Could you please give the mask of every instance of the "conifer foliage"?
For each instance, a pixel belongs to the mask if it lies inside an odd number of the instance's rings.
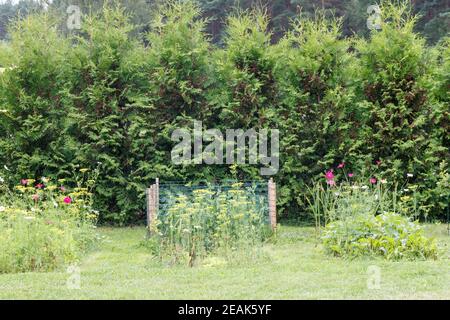
[[[237,178],[241,180],[261,179],[258,169],[251,165],[176,165],[171,162],[171,151],[175,144],[171,139],[173,129],[192,128],[194,120],[202,121],[205,128],[230,129],[272,128],[280,130],[280,170],[274,178],[278,183],[278,200],[280,216],[301,217],[305,207],[303,194],[312,180],[323,179],[326,171],[339,175],[338,167],[359,176],[365,173],[378,178],[387,178],[392,185],[406,181],[417,185],[423,217],[442,218],[448,205],[449,187],[448,159],[450,159],[448,134],[449,114],[449,40],[445,39],[431,48],[414,30],[417,20],[406,3],[394,6],[388,1],[381,3],[382,23],[380,30],[372,30],[369,39],[342,36],[342,20],[319,12],[312,18],[299,16],[292,19],[290,31],[277,43],[273,43],[269,27],[270,21],[264,8],[234,12],[227,18],[223,43],[215,46],[205,30],[208,21],[201,17],[199,6],[191,1],[166,1],[155,13],[145,38],[138,37],[131,18],[121,6],[104,6],[103,11],[83,17],[82,30],[74,30],[69,33],[58,31],[63,23],[50,14],[31,15],[11,25],[11,41],[3,54],[8,62],[0,76],[0,163],[5,166],[12,186],[23,178],[43,177],[70,178],[77,168],[99,169],[94,203],[101,213],[101,221],[121,224],[135,222],[143,217],[145,189],[155,178],[191,182]]]

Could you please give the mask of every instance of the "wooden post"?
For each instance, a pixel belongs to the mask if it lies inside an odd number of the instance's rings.
[[[150,218],[150,211],[149,213],[150,208],[149,203],[150,192],[150,188],[146,188],[145,192],[146,196],[146,221],[147,231],[149,231],[150,221],[149,216]]]
[[[275,229],[277,224],[276,215],[276,184],[273,180],[271,177],[268,183],[268,197],[269,213],[271,226],[274,231]]]
[[[159,210],[159,178],[156,178],[155,185],[155,205],[154,217],[156,218],[158,216]]]
[[[151,235],[151,231],[150,228],[152,224],[155,220],[157,216],[159,207],[159,180],[160,179],[156,178],[156,183],[150,186],[150,188],[146,189],[146,194],[147,216],[147,222],[148,234]]]
[[[151,231],[150,229],[152,222],[153,224],[155,206],[154,190],[154,185],[153,185],[148,189],[147,190],[147,226],[149,234],[151,234]]]

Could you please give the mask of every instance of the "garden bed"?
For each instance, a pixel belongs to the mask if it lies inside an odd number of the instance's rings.
[[[446,250],[444,256],[441,260],[391,262],[380,259],[358,259],[350,261],[324,255],[321,246],[315,241],[314,228],[281,225],[278,232],[278,242],[264,245],[265,256],[251,263],[247,261],[240,264],[209,263],[192,268],[185,266],[174,266],[170,268],[149,256],[147,248],[135,245],[144,239],[145,228],[100,228],[100,234],[106,237],[97,250],[91,253],[80,262],[81,288],[77,290],[67,288],[66,283],[71,274],[63,270],[46,273],[36,273],[0,275],[0,299],[188,299],[448,299],[450,295],[450,238],[447,233],[446,225],[425,225],[426,234],[437,238]],[[367,289],[368,271],[370,266],[379,266],[381,273],[380,289]]]

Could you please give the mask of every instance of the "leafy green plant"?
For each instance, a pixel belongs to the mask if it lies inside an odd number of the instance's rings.
[[[369,213],[360,213],[354,216],[344,218],[331,223],[326,226],[322,238],[324,248],[327,253],[337,256],[352,258],[364,256],[380,256],[388,260],[411,259],[438,259],[438,248],[435,240],[425,237],[422,229],[416,222],[412,222],[407,218],[392,212],[388,212],[376,216]]]

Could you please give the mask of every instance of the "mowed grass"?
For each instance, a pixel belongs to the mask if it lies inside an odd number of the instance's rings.
[[[245,258],[243,262],[230,265],[223,263],[207,263],[192,268],[181,266],[167,266],[153,259],[146,248],[141,245],[145,232],[144,228],[101,228],[99,231],[106,239],[79,264],[81,272],[81,289],[69,289],[65,283],[70,275],[65,269],[56,272],[46,273],[6,274],[0,276],[0,299],[450,299],[450,238],[447,233],[446,225],[427,226],[427,232],[438,239],[443,249],[443,257],[437,261],[412,261],[391,262],[375,259],[363,259],[350,261],[325,256],[315,241],[313,229],[308,227],[280,226],[277,243],[265,245],[261,256],[252,262]],[[369,266],[379,266],[381,280],[379,289],[368,289]]]

